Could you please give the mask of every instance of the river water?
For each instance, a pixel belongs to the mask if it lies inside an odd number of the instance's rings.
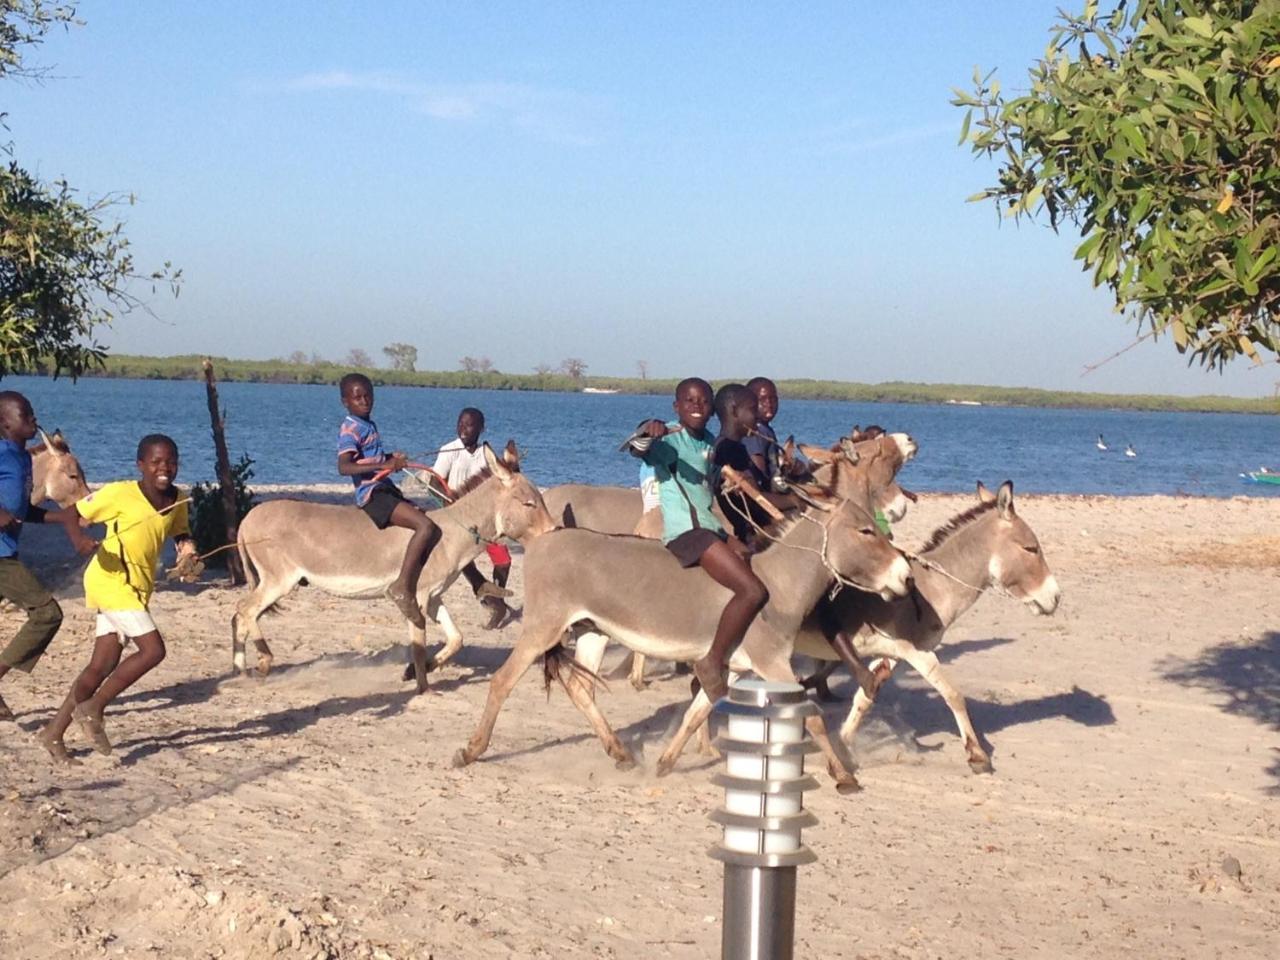
[[[783,396],[774,425],[780,437],[792,434],[804,442],[829,443],[858,423],[911,433],[921,446],[917,459],[902,470],[902,483],[918,491],[968,491],[979,478],[990,487],[1010,478],[1019,492],[1132,495],[1172,493],[1213,496],[1277,496],[1280,488],[1242,483],[1241,472],[1280,466],[1280,416],[943,405],[875,404],[790,400]],[[642,418],[671,416],[671,401],[665,397],[378,387],[373,415],[386,442],[418,458],[453,438],[458,413],[464,405],[481,408],[487,417],[486,438],[496,447],[513,437],[525,456],[524,469],[540,485],[574,482],[636,485],[636,462],[616,448]],[[80,458],[90,482],[133,477],[136,441],[150,431],[170,434],[181,448],[180,483],[213,478],[213,451],[203,382],[167,381],[6,377],[0,386],[25,392],[45,429],[61,428]],[[246,452],[253,458],[256,483],[310,483],[340,480],[335,471],[337,428],[344,414],[335,386],[227,383],[219,385],[232,458]],[[1095,447],[1100,433],[1110,449],[1104,452]],[[1138,456],[1124,456],[1129,444]]]

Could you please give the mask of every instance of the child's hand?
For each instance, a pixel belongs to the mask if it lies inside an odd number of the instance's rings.
[[[77,553],[82,556],[89,556],[96,552],[99,546],[99,542],[89,537],[81,535],[73,539],[73,546]]]
[[[17,524],[16,517],[6,510],[0,507],[0,530],[6,530]]]
[[[656,419],[652,419],[645,423],[639,432],[652,438],[660,438],[666,435],[668,431],[663,421]]]
[[[406,453],[402,451],[394,451],[384,463],[384,467],[389,467],[394,471],[404,470],[408,463],[408,457]]]

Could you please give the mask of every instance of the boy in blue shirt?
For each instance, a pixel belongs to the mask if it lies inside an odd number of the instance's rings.
[[[373,385],[367,376],[349,372],[339,383],[342,402],[348,413],[339,429],[337,467],[339,475],[351,477],[355,488],[355,504],[368,515],[378,529],[395,526],[412,530],[412,536],[407,546],[398,578],[388,587],[387,594],[406,618],[417,627],[425,629],[425,619],[415,597],[418,578],[440,533],[433,521],[407,499],[388,477],[376,478],[378,473],[389,467],[392,472],[404,469],[408,462],[406,454],[400,451],[387,454],[383,449],[376,425],[370,418],[374,400]]]
[[[733,594],[721,614],[709,653],[694,663],[694,672],[705,693],[714,702],[727,694],[726,670],[728,658],[768,599],[768,590],[746,563],[747,550],[741,542],[727,534],[712,512],[713,488],[712,440],[705,426],[711,414],[712,396],[711,386],[701,378],[687,378],[677,386],[674,404],[677,422],[645,421],[630,442],[632,452],[654,468],[663,516],[663,542],[684,567],[699,566]]]
[[[25,445],[35,436],[38,429],[31,405],[25,396],[14,391],[2,391],[0,395],[0,595],[25,609],[28,619],[0,653],[0,680],[13,668],[30,673],[60,628],[62,617],[61,607],[18,557],[19,539],[24,523],[62,522],[75,548],[81,552],[92,552],[97,545],[80,531],[75,508],[47,511],[32,505],[32,462]],[[13,713],[0,696],[0,721],[15,719]]]
[[[757,420],[750,433],[742,442],[759,473],[763,475],[766,483],[762,490],[771,489],[774,480],[780,473],[776,434],[771,425],[778,408],[778,396],[776,385],[768,377],[754,377],[746,384],[746,388],[755,396],[757,404]]]

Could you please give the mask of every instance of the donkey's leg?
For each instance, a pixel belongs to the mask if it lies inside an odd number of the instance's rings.
[[[853,703],[849,713],[840,730],[840,737],[848,749],[852,749],[857,731],[873,705],[880,689],[887,680],[896,666],[898,661],[892,658],[882,657],[872,661],[870,668],[871,682],[864,686],[860,685],[855,694]]]
[[[426,615],[441,627],[445,635],[446,640],[445,645],[429,660],[428,669],[437,671],[456,656],[461,650],[464,644],[464,637],[441,600],[437,598],[428,604],[432,611]]]
[[[649,684],[644,677],[646,659],[643,654],[637,652],[632,654],[632,662],[629,676],[629,680],[634,689],[638,691],[642,691],[648,688]]]
[[[573,669],[570,664],[566,663],[561,666],[559,677],[569,697],[588,720],[609,756],[613,758],[620,769],[630,769],[635,766],[635,759],[631,752],[617,736],[595,702],[595,684],[591,676]],[[609,637],[593,631],[577,633],[575,660],[580,666],[597,675]]]
[[[923,651],[904,643],[903,657],[943,698],[952,712],[959,731],[971,770],[975,773],[992,773],[990,757],[982,747],[968,714],[965,699],[942,672],[937,656],[931,651]]]
[[[289,577],[279,577],[259,567],[259,583],[249,596],[239,603],[232,622],[233,632],[233,667],[243,674],[249,674],[245,653],[245,639],[252,639],[259,654],[256,670],[259,674],[265,676],[272,666],[273,656],[260,627],[259,619],[264,612],[295,588],[301,577],[295,573]]]
[[[686,710],[680,726],[659,759],[657,765],[657,776],[664,776],[670,773],[689,739],[696,730],[705,725],[714,705],[703,690],[699,689],[691,704]]]
[[[854,774],[837,751],[829,736],[823,715],[819,714],[806,718],[805,726],[826,758],[829,773],[835,781],[838,792],[843,794],[857,791],[861,788]],[[751,651],[755,672],[764,679],[779,682],[798,683],[788,656],[775,648],[764,651]]]
[[[549,626],[526,625],[523,633],[505,662],[492,676],[485,706],[477,728],[465,747],[458,750],[453,759],[454,766],[462,766],[472,763],[487,750],[499,712],[516,684],[534,662],[561,639],[568,625],[562,622]]]

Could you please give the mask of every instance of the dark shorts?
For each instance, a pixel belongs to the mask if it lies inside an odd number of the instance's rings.
[[[710,547],[719,542],[728,542],[727,534],[703,528],[695,528],[680,535],[666,544],[667,549],[674,555],[683,567],[688,568],[698,565],[702,556]]]
[[[388,483],[379,485],[372,491],[368,500],[360,507],[370,518],[378,529],[385,529],[390,523],[392,514],[399,503],[408,501],[396,486]]]

